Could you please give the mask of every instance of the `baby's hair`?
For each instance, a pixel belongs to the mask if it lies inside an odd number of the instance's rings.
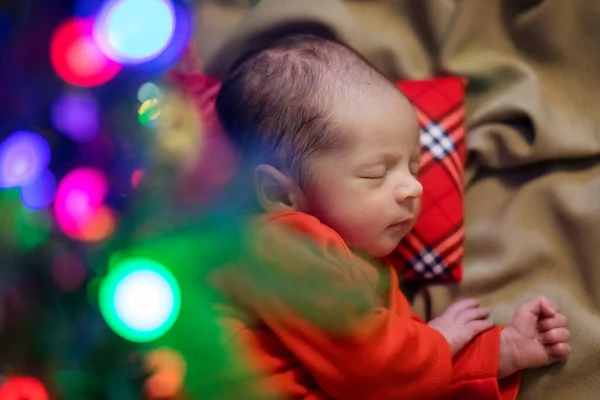
[[[249,52],[235,62],[224,79],[216,101],[216,109],[224,128],[245,157],[269,164],[289,174],[302,185],[310,180],[305,167],[307,159],[328,153],[344,144],[339,125],[333,121],[332,111],[334,102],[350,88],[372,83],[376,79],[385,79],[355,51],[337,42],[311,35],[293,35],[278,40],[267,46]]]

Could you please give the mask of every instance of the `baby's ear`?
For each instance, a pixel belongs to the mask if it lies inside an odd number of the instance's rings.
[[[296,211],[300,209],[303,195],[297,184],[289,177],[271,165],[265,164],[261,164],[255,168],[255,183],[258,200],[265,211],[269,212],[274,211]]]

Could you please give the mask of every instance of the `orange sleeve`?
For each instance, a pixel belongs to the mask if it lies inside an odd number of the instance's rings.
[[[353,329],[338,335],[333,335],[316,327],[295,322],[293,318],[274,318],[270,315],[263,316],[266,323],[288,349],[310,372],[325,392],[336,399],[422,399],[437,398],[449,384],[451,376],[451,360],[449,347],[443,337],[425,325],[414,323],[410,319],[395,315],[384,309],[375,309],[361,320]]]
[[[516,400],[520,388],[521,376],[520,372],[499,381],[497,377],[497,371],[499,359],[500,333],[503,327],[496,327],[479,335],[454,357],[452,363],[452,376],[450,384],[444,394],[443,399],[451,400],[474,399],[507,400]],[[426,323],[419,315],[412,315],[414,320]]]
[[[517,373],[498,382],[497,375],[501,327],[496,327],[481,334],[472,341],[454,357],[453,362],[452,381],[443,398],[448,400],[469,399],[516,400],[520,385],[521,374]]]

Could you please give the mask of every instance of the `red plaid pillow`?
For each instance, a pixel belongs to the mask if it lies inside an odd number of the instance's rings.
[[[412,231],[399,245],[395,254],[390,257],[390,263],[403,273],[404,278],[420,281],[441,282],[458,281],[462,279],[463,232],[463,175],[466,153],[464,127],[464,80],[452,77],[447,77],[430,80],[397,82],[397,85],[415,106],[421,130],[421,142],[423,154],[420,176],[420,180],[424,187],[421,212]],[[178,86],[182,87],[194,98],[210,134],[223,138],[214,107],[214,102],[220,86],[220,80],[200,74],[174,74],[170,76]],[[220,152],[206,148],[204,154],[212,154]]]
[[[397,86],[413,104],[416,110],[421,130],[421,143],[423,155],[419,179],[424,188],[421,204],[421,212],[412,231],[398,245],[396,257],[391,258],[392,264],[401,270],[405,278],[419,281],[450,282],[462,280],[462,261],[464,236],[463,223],[463,175],[466,158],[466,152],[464,118],[465,114],[464,99],[464,80],[453,76],[429,80],[397,82]]]

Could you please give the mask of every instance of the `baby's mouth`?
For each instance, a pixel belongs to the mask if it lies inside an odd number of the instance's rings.
[[[408,219],[400,220],[395,222],[390,225],[389,226],[390,229],[396,229],[403,228],[410,225],[412,218],[406,218]]]

